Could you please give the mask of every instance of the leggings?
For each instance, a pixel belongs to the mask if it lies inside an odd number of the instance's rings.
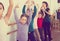
[[[51,41],[51,33],[50,26],[50,22],[43,22],[44,33],[45,41],[47,41],[47,39],[49,39],[49,41]],[[48,34],[48,38],[47,37]]]

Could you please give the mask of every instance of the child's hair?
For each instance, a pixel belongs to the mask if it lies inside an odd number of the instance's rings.
[[[43,17],[43,12],[41,11],[39,11],[38,14],[41,14]]]
[[[41,2],[46,4],[46,7],[48,7],[48,3],[45,1]]]
[[[25,17],[28,19],[29,16],[25,14],[22,14],[20,18]]]
[[[0,1],[0,5],[2,5],[4,11],[4,6]]]
[[[31,11],[28,7],[27,10],[28,11],[30,12]]]

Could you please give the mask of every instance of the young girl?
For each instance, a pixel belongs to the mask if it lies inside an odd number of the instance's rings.
[[[19,20],[18,19],[17,14],[16,16],[17,12],[16,14],[16,8],[14,11],[14,15],[16,22],[16,23],[9,24],[12,25],[17,24],[17,28],[18,26],[17,30],[16,30],[12,32],[7,33],[9,34],[17,31],[17,41],[28,41],[28,31],[31,20],[32,16],[32,14],[28,8],[28,12],[27,10],[26,14],[22,14]],[[30,12],[30,13],[29,14],[29,12]]]
[[[50,10],[48,6],[48,3],[44,1],[42,3],[42,7],[44,8],[40,9],[44,12],[45,12],[45,16],[43,22],[44,34],[45,40],[43,41],[49,41],[47,40],[51,41],[52,37],[51,39],[51,35],[50,24],[51,26],[50,21],[50,17],[51,13],[50,15]],[[47,38],[47,36],[48,36],[48,37]]]
[[[25,11],[26,7],[30,9],[32,10],[30,11],[33,11],[32,19],[30,25],[29,26],[29,30],[28,41],[31,40],[32,41],[36,41],[34,35],[34,26],[33,26],[35,15],[36,17],[37,10],[36,6],[34,2],[35,1],[30,0],[23,6],[22,13],[25,14]],[[28,2],[31,1],[31,4]],[[27,4],[28,4],[28,5],[27,6]]]
[[[37,24],[39,33],[40,35],[41,41],[44,41],[43,36],[43,28],[42,25],[44,16],[45,18],[45,13],[43,14],[44,13],[40,11],[38,14]]]
[[[0,41],[10,41],[8,34],[7,36],[8,28],[8,21],[10,17],[12,11],[13,5],[13,0],[9,0],[9,6],[8,11],[6,15],[7,16],[2,17],[4,9],[4,5],[0,2]]]

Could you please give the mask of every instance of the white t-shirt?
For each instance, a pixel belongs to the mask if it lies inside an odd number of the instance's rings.
[[[10,39],[9,35],[6,34],[10,31],[9,30],[10,26],[9,28],[8,26],[5,22],[3,18],[1,19],[0,20],[0,41],[10,41]]]

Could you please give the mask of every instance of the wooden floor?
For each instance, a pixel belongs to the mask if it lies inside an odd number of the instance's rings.
[[[60,41],[60,31],[55,29],[53,30],[52,31],[52,36],[53,40],[51,41]]]

